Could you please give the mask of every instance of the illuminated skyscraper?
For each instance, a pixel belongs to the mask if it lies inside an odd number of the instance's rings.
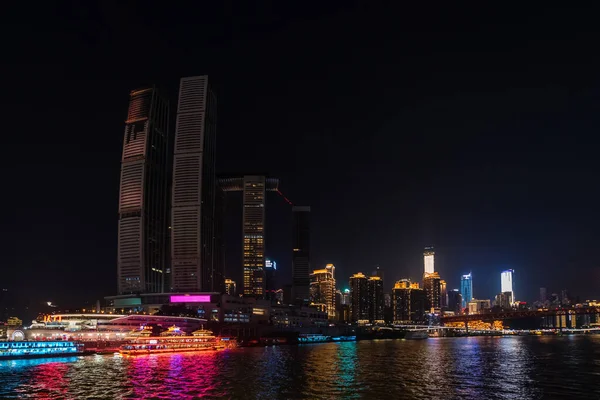
[[[243,253],[242,265],[243,271],[243,295],[247,297],[263,298],[265,293],[265,256],[266,242],[265,229],[266,207],[266,191],[276,191],[279,183],[278,179],[267,177],[263,175],[246,175],[241,177],[229,177],[219,179],[219,185],[224,192],[243,192],[243,235],[242,239]]]
[[[510,269],[506,270],[501,273],[501,292],[503,293],[510,292],[511,294],[511,299],[512,297],[511,304],[515,301],[513,283],[513,278],[514,270]]]
[[[350,308],[351,320],[354,322],[367,322],[369,319],[368,280],[366,276],[360,272],[350,277]]]
[[[154,87],[131,91],[128,114],[125,125],[121,171],[121,180],[119,201],[117,266],[118,270],[118,292],[121,294],[143,292],[150,293],[164,291],[165,273],[168,267],[168,245],[167,241],[168,223],[168,181],[169,137],[168,124],[169,104]]]
[[[466,308],[468,304],[473,298],[473,290],[472,277],[471,273],[466,275],[462,275],[461,280],[461,288],[462,304],[462,308]]]
[[[207,75],[181,78],[177,115],[174,153],[171,226],[172,287],[173,291],[219,291],[223,286],[221,270],[215,273],[216,264],[215,257],[215,202],[217,189],[215,171],[216,121],[216,98],[210,88]]]
[[[424,290],[420,288],[418,283],[411,283],[409,279],[401,279],[403,280],[397,281],[392,291],[392,297],[393,319],[395,323],[402,323],[419,322],[424,320],[426,296]]]
[[[275,293],[277,289],[275,281],[277,272],[277,263],[269,259],[266,259],[265,262],[264,275],[265,273],[265,298],[268,300],[275,300]]]
[[[424,258],[424,273],[426,274],[430,274],[435,272],[434,265],[434,257],[435,253],[433,247],[426,247],[423,254]]]
[[[230,279],[225,279],[225,284],[224,282],[225,288],[225,293],[232,296],[235,296],[237,292],[236,289],[236,282]]]
[[[448,304],[447,285],[445,280],[440,280],[440,306],[442,309],[447,308]]]
[[[369,316],[369,321],[372,323],[384,323],[384,303],[383,280],[380,276],[373,276],[368,278],[367,286],[368,290]]]
[[[441,280],[439,275],[436,271],[432,273],[425,273],[423,281],[423,285],[426,295],[427,300],[426,305],[426,312],[439,312],[441,305],[440,284]]]
[[[292,272],[292,294],[295,302],[304,302],[308,301],[309,297],[310,277],[309,279],[310,263],[310,207],[306,206],[292,206],[293,216],[293,239]]]
[[[336,312],[336,305],[335,300],[336,294],[334,273],[335,269],[334,264],[327,264],[324,269],[314,270],[310,277],[310,299],[312,304],[323,304],[330,319],[335,318]]]

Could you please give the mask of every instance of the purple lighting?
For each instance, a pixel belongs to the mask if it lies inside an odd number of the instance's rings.
[[[210,295],[173,295],[175,296],[170,296],[170,302],[173,303],[209,303],[210,301]]]

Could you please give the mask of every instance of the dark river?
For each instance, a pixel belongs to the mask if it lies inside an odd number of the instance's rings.
[[[0,398],[82,399],[161,398],[169,399],[216,398],[247,399],[533,399],[600,399],[600,335],[595,336],[438,338],[419,341],[387,340],[239,349],[213,353],[157,355],[126,358],[115,356],[97,356],[34,360],[0,361]]]

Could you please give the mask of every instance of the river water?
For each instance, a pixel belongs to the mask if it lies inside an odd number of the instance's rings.
[[[0,398],[81,399],[161,398],[170,399],[217,398],[244,399],[543,399],[600,399],[600,336],[438,338],[419,341],[386,340],[238,349],[212,353],[167,354],[126,358],[110,355],[37,360],[0,361]]]

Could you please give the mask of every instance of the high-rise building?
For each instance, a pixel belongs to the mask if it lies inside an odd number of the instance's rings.
[[[440,280],[440,307],[445,310],[448,306],[448,302],[447,285],[445,280]]]
[[[215,260],[215,207],[217,190],[215,172],[216,128],[216,98],[210,88],[207,75],[181,78],[177,115],[174,154],[171,223],[172,290],[177,291],[216,291],[224,285],[219,281],[222,277]]]
[[[510,269],[509,269],[502,272],[501,273],[501,292],[503,293],[507,292],[511,292],[511,298],[512,298],[511,302],[514,302],[515,300],[514,294],[513,279],[514,270]]]
[[[309,279],[310,263],[310,207],[306,206],[293,206],[293,244],[292,267],[292,291],[295,302],[306,302],[309,297],[310,277]]]
[[[330,319],[335,318],[336,312],[336,305],[335,301],[336,293],[335,279],[334,274],[335,268],[333,264],[327,264],[324,269],[314,270],[310,277],[310,301],[314,304],[321,304],[325,305],[325,309]]]
[[[473,299],[473,294],[472,275],[471,273],[464,275],[462,275],[461,280],[461,288],[462,304],[462,308],[467,308],[467,304]]]
[[[541,303],[545,303],[548,299],[547,292],[546,288],[542,288],[544,287],[540,288],[540,301]]]
[[[350,277],[350,308],[351,320],[354,322],[368,322],[369,318],[368,281],[367,277],[362,273],[360,272]]]
[[[423,255],[424,257],[424,273],[426,274],[430,274],[435,272],[434,265],[434,257],[435,253],[433,247],[425,247]]]
[[[277,289],[275,280],[277,271],[277,266],[276,262],[266,258],[265,262],[265,266],[264,270],[265,276],[265,299],[275,301],[275,293]]]
[[[384,273],[383,269],[380,268],[380,266],[376,266],[375,270],[372,272],[372,276],[376,276],[381,278],[383,281],[384,277]]]
[[[409,279],[403,279],[396,282],[392,291],[392,297],[393,319],[395,323],[411,323],[423,321],[425,316],[425,308],[426,298],[425,291],[419,287],[419,283],[411,283]]]
[[[384,302],[383,279],[378,276],[372,276],[368,278],[368,287],[369,319],[370,323],[384,323]]]
[[[459,290],[460,289],[454,289],[448,292],[448,310],[454,312],[455,314],[459,314],[461,313],[462,305],[462,296]]]
[[[495,300],[495,306],[499,307],[503,309],[510,309],[513,303],[514,303],[513,294],[511,291],[508,291],[497,294]]]
[[[441,305],[440,283],[441,281],[439,274],[436,272],[431,273],[425,273],[423,280],[423,285],[426,295],[427,300],[426,305],[427,312],[439,312]]]
[[[168,196],[169,178],[169,102],[159,94],[155,87],[131,91],[125,129],[121,169],[118,227],[118,293],[123,294],[143,292],[149,293],[164,292],[165,271],[168,267],[168,245],[167,241],[169,200]]]
[[[227,278],[224,283],[225,287],[225,293],[232,296],[235,296],[237,292],[236,289],[236,282],[232,280]]]
[[[491,308],[490,300],[482,300],[472,299],[472,300],[468,302],[468,313],[471,314],[477,314],[481,313],[485,310]]]
[[[344,289],[344,290],[342,293],[342,303],[340,304],[349,305],[350,305],[350,289]]]
[[[270,178],[263,175],[246,175],[241,177],[228,177],[219,179],[219,184],[224,192],[243,192],[243,228],[242,242],[243,252],[242,266],[243,270],[243,295],[247,297],[263,298],[265,294],[265,261],[266,241],[265,230],[266,208],[266,192],[277,190],[279,182],[277,178]]]

